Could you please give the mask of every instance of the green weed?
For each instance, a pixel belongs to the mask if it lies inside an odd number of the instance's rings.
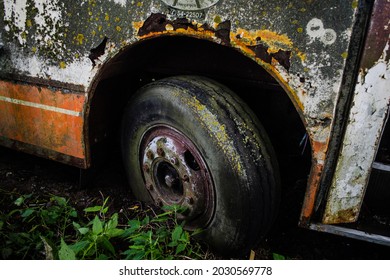
[[[123,235],[130,244],[129,249],[123,253],[126,259],[198,259],[203,257],[202,247],[193,239],[200,231],[189,232],[184,229],[184,223],[178,223],[177,214],[185,210],[175,206],[165,207],[165,212],[155,216],[152,220],[148,215],[142,220],[132,220],[128,222],[129,227],[124,231]]]
[[[283,255],[275,253],[272,254],[274,260],[286,260],[286,257]]]
[[[34,200],[31,194],[29,195],[23,195],[19,197],[13,202],[12,208],[8,213],[0,212],[0,243],[2,243],[1,250],[1,257],[4,259],[10,258],[15,259],[23,259],[27,258],[36,259],[40,259],[46,256],[46,258],[54,258],[55,251],[48,249],[54,244],[56,239],[62,237],[66,238],[69,233],[69,227],[73,219],[77,217],[77,211],[72,207],[68,205],[68,201],[64,198],[56,196],[52,196],[46,201],[42,201]]]
[[[31,194],[18,196],[6,210],[0,210],[0,230],[1,258],[6,259],[58,259],[62,260],[91,259],[204,259],[205,255],[201,245],[195,238],[199,231],[190,232],[184,229],[184,225],[176,218],[183,210],[176,206],[166,207],[163,212],[157,214],[153,211],[140,213],[133,219],[128,219],[115,212],[109,215],[108,197],[104,199],[102,204],[86,208],[81,211],[76,210],[67,199],[57,196],[51,196],[44,200],[37,201]],[[119,220],[126,221],[120,225]]]

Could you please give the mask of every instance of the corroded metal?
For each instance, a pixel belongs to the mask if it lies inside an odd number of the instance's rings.
[[[390,97],[390,58],[389,53],[390,49],[389,26],[390,2],[382,0],[375,2],[373,13],[361,62],[359,75],[354,97],[342,146],[327,201],[323,219],[323,223],[347,223],[356,221],[358,217],[363,200],[371,169],[385,124],[386,119],[389,115]]]
[[[182,207],[186,210],[184,214],[187,222],[187,226],[197,228],[206,226],[215,212],[215,197],[214,184],[210,174],[211,174],[201,154],[192,142],[185,136],[174,128],[164,125],[158,125],[150,128],[143,137],[140,144],[140,162],[143,167],[143,176],[147,190],[155,203],[163,205],[177,205]],[[152,152],[157,157],[149,157]]]
[[[57,112],[51,129],[47,129],[46,108],[35,108],[44,118],[37,118],[34,128],[44,135],[41,139],[50,139],[52,134],[71,139],[72,145],[58,148],[59,152],[80,157],[88,164],[89,160],[87,119],[92,100],[94,85],[106,65],[129,47],[143,41],[165,36],[188,36],[231,47],[255,61],[272,75],[288,94],[305,124],[311,144],[313,164],[306,198],[304,204],[303,218],[308,219],[312,215],[329,143],[334,114],[351,43],[351,33],[356,22],[359,0],[340,1],[336,0],[323,1],[307,0],[273,1],[261,0],[251,1],[235,0],[213,1],[169,1],[153,0],[137,1],[115,0],[81,0],[75,5],[68,5],[69,1],[61,0],[3,0],[4,8],[0,10],[0,77],[5,78],[16,75],[22,80],[39,79],[48,85],[55,82],[84,89],[83,94],[75,94],[82,102],[82,108],[75,110],[81,114],[77,117]],[[63,117],[71,124],[77,121],[68,118],[76,118],[78,123],[69,132],[57,125]],[[23,105],[14,103],[15,110],[25,111]],[[0,92],[0,96],[6,96],[8,89]],[[17,139],[27,142],[28,135]],[[24,117],[31,118],[30,112],[26,112]],[[27,91],[21,100],[27,99]],[[15,134],[22,133],[16,128]]]
[[[390,246],[390,237],[382,235],[370,233],[362,230],[358,230],[339,226],[335,225],[317,224],[312,223],[309,226],[310,229],[322,232],[325,232],[334,234],[347,237],[375,243],[382,245]]]
[[[48,88],[28,85],[17,84],[10,82],[0,81],[0,136],[11,141],[15,141],[27,144],[32,149],[31,154],[35,151],[44,149],[77,158],[82,162],[85,158],[82,131],[84,124],[82,113],[85,99],[84,95],[65,93],[61,91]]]

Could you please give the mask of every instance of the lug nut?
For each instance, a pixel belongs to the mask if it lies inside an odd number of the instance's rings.
[[[150,150],[148,150],[146,154],[147,158],[151,160],[154,159],[154,153]]]
[[[170,162],[174,165],[178,165],[179,162],[178,161],[176,157],[174,157],[170,159]]]
[[[164,148],[158,147],[157,149],[157,153],[158,155],[163,157],[165,154],[164,150],[162,149]]]

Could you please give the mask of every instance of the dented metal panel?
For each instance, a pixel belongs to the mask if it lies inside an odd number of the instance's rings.
[[[375,2],[372,19],[362,59],[357,83],[343,143],[330,190],[323,219],[323,223],[347,223],[357,221],[372,166],[384,127],[386,119],[389,115],[390,97],[390,53],[389,26],[390,2],[383,0]]]
[[[359,0],[338,1],[298,0],[283,1],[253,0],[194,1],[186,0],[173,1],[151,0],[142,1],[118,0],[81,0],[72,6],[66,0],[3,0],[4,7],[0,12],[0,45],[4,46],[0,54],[0,77],[23,80],[39,79],[45,84],[60,82],[65,88],[78,87],[83,91],[84,101],[82,114],[85,126],[93,94],[94,84],[104,66],[119,54],[138,42],[164,36],[188,36],[231,47],[254,60],[274,77],[286,91],[300,114],[305,125],[312,145],[313,163],[303,214],[303,218],[309,218],[313,211],[319,182],[321,178],[336,106],[351,40],[351,33],[356,22]],[[85,156],[88,152],[82,143],[87,141],[87,136],[83,133],[89,129],[78,127],[77,136],[68,133],[67,135],[85,149],[76,156]],[[46,127],[42,118],[35,123],[36,130]],[[19,110],[23,110],[22,104],[13,104]],[[53,129],[59,134],[68,132]],[[53,131],[47,130],[46,139]],[[45,108],[34,108],[34,110],[45,110]]]

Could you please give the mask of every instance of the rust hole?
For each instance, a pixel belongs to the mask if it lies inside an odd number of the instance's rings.
[[[105,36],[101,43],[96,47],[91,49],[90,52],[89,56],[88,56],[92,63],[94,68],[96,65],[96,60],[98,60],[100,56],[101,56],[105,53],[105,49],[108,39],[109,38]]]

